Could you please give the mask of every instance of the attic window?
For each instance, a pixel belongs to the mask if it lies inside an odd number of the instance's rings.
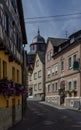
[[[61,45],[58,50],[60,53],[61,49]]]
[[[74,41],[74,37],[70,39],[70,43],[73,43]]]

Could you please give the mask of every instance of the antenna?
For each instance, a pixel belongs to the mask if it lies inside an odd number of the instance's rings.
[[[66,29],[65,34],[66,38],[68,38],[68,31]]]

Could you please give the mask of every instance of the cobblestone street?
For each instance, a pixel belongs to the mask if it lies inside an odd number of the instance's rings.
[[[40,130],[66,130],[64,129],[69,130],[73,130],[71,129],[77,130],[81,130],[81,112],[79,112],[71,110],[60,108],[60,109],[49,106],[46,105],[35,101],[28,101],[28,108],[26,116],[23,120],[23,121],[18,124],[12,128],[8,129],[11,130],[37,130],[39,129]]]

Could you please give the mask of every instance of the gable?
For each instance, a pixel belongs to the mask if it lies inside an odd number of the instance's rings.
[[[52,49],[53,51],[53,46],[50,40],[48,40],[46,48],[45,54],[50,50]]]

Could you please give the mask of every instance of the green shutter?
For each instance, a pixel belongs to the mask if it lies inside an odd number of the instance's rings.
[[[74,61],[73,66],[74,71],[75,70],[79,70],[79,62],[78,61]]]

